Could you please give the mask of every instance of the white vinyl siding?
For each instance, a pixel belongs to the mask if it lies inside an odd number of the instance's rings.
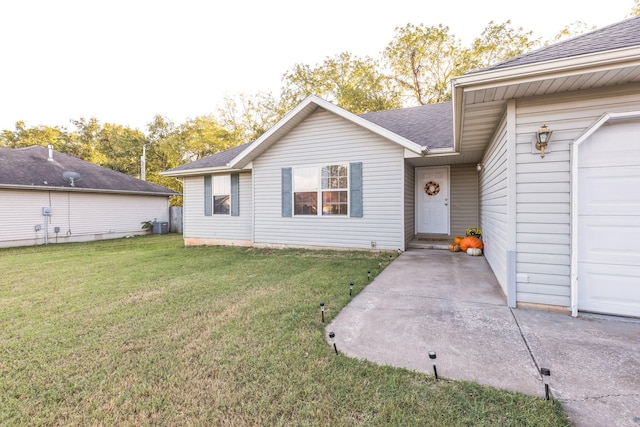
[[[415,170],[413,166],[409,164],[409,162],[405,161],[404,174],[404,211],[405,247],[415,236]]]
[[[505,115],[500,122],[494,137],[483,158],[484,168],[479,177],[479,185],[481,196],[481,220],[480,227],[483,232],[484,254],[505,294],[507,293],[507,263],[508,237],[507,223],[509,205],[508,200],[508,173],[507,169],[508,161],[507,150],[508,146],[507,137],[507,123]]]
[[[108,194],[100,193],[24,190],[9,190],[1,189],[0,197],[0,247],[18,246],[44,243],[45,220],[48,220],[48,243],[56,243],[86,241],[122,237],[126,235],[143,233],[141,222],[155,220],[165,222],[169,222],[169,206],[168,197]],[[52,215],[47,218],[42,215],[42,207],[51,207]],[[40,225],[41,229],[36,234],[35,225]],[[59,227],[59,233],[55,234],[55,227]]]
[[[322,109],[317,110],[253,162],[255,198],[255,243],[266,245],[312,246],[354,248],[370,248],[373,241],[379,249],[397,249],[403,247],[403,216],[402,177],[404,164],[402,147]],[[348,164],[352,162],[362,162],[363,196],[363,218],[355,218],[347,216],[304,216],[282,217],[281,177],[282,168],[334,164]]]
[[[516,108],[517,124],[516,152],[517,158],[517,272],[517,300],[521,302],[556,305],[570,307],[570,268],[571,240],[570,236],[571,204],[570,145],[578,137],[604,113],[610,113],[640,110],[640,84],[621,87],[542,97],[519,101]],[[544,158],[532,147],[536,132],[545,123],[554,132]]]
[[[479,227],[478,216],[478,173],[476,168],[476,164],[468,164],[464,165],[452,165],[450,171],[450,198],[451,202],[450,217],[450,235],[455,236],[464,236],[467,228],[472,228]]]
[[[186,241],[192,240],[204,242],[213,241],[220,243],[225,240],[232,242],[237,241],[252,241],[252,214],[253,206],[251,173],[240,173],[239,178],[239,215],[218,215],[204,216],[204,181],[203,176],[189,177],[184,177],[183,193],[184,203],[184,226],[183,235]]]

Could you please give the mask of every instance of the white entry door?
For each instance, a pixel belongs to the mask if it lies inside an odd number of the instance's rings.
[[[415,172],[416,188],[416,233],[433,234],[449,234],[449,207],[450,203],[449,186],[449,167],[430,167],[428,168],[416,168]]]
[[[640,250],[636,247],[640,234],[640,122],[611,123],[599,129],[580,147],[578,171],[579,194],[578,213],[578,310],[609,314],[640,317]]]

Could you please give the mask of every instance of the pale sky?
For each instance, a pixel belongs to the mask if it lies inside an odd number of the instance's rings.
[[[328,0],[320,1],[288,0],[173,0],[3,0],[0,4],[0,129],[14,130],[15,121],[25,121],[27,126],[47,125],[72,127],[69,119],[96,117],[102,124],[108,122],[144,130],[155,114],[162,114],[178,124],[200,115],[215,113],[226,95],[232,96],[242,93],[271,92],[278,98],[282,75],[298,63],[314,65],[345,51],[361,57],[377,58],[394,36],[394,29],[408,24],[433,26],[443,24],[467,46],[492,20],[498,24],[510,19],[515,27],[520,27],[548,40],[570,23],[580,21],[600,27],[625,19],[634,5],[633,0],[611,0],[596,2],[561,0],[516,1],[512,0],[459,1],[397,0]]]

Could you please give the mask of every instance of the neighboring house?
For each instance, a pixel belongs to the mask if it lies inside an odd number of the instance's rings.
[[[140,222],[149,221],[169,222],[169,197],[178,193],[166,188],[128,176],[40,146],[16,149],[0,148],[0,247],[98,240],[145,233]]]
[[[640,317],[640,252],[631,246],[640,235],[640,83],[640,16],[567,40],[452,80],[453,102],[356,116],[317,97],[307,98],[255,142],[167,171],[163,174],[184,178],[184,236],[186,245],[221,244],[404,250],[415,236],[450,238],[478,225],[483,231],[486,257],[506,295],[509,304],[570,312],[586,311]],[[537,134],[544,124],[553,132],[544,153],[536,147]]]

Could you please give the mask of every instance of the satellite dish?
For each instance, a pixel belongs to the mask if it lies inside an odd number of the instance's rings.
[[[71,171],[65,171],[63,174],[63,178],[64,180],[69,182],[71,187],[75,187],[75,182],[81,179],[81,175],[77,172]]]

